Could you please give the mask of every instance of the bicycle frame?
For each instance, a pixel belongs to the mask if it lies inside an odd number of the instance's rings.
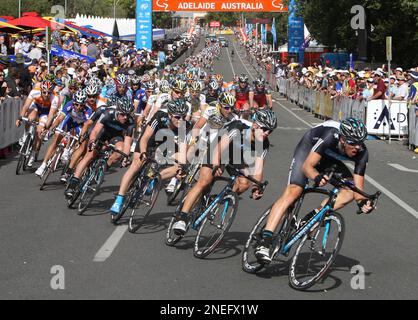
[[[326,205],[300,230],[296,232],[288,242],[287,244],[283,245],[281,250],[279,250],[281,254],[285,255],[288,254],[294,244],[300,239],[318,222],[323,220],[328,213],[333,211],[333,205],[337,196],[339,192],[339,188],[333,188],[330,192],[330,196],[328,201]],[[325,247],[329,229],[329,224],[326,227],[326,232],[323,241],[323,247]],[[310,188],[305,188],[306,190]]]
[[[203,212],[194,222],[192,225],[192,229],[197,230],[201,223],[206,217],[208,214],[219,201],[224,197],[226,193],[232,191],[232,188],[237,178],[236,174],[235,176],[231,176],[228,180],[228,184],[216,197]],[[225,209],[222,215],[222,219],[223,219],[228,209],[228,204],[226,204]]]

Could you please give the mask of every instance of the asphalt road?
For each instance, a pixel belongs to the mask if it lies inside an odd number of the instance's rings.
[[[233,226],[218,250],[204,261],[194,258],[192,252],[193,231],[176,248],[164,245],[165,232],[174,209],[165,205],[166,197],[161,193],[149,224],[137,234],[126,233],[126,226],[116,227],[109,222],[108,211],[125,169],[107,175],[102,192],[86,216],[80,216],[65,206],[62,185],[58,183],[58,174],[54,175],[46,191],[39,191],[40,180],[32,173],[15,176],[16,157],[0,161],[0,207],[2,222],[0,226],[0,299],[222,299],[249,299],[253,300],[274,299],[416,299],[418,295],[418,249],[418,222],[415,216],[418,205],[417,171],[407,172],[399,170],[399,166],[418,171],[417,159],[397,142],[390,145],[382,141],[369,141],[370,161],[367,172],[369,176],[366,191],[375,192],[378,186],[385,188],[378,210],[370,216],[357,216],[353,204],[342,210],[346,224],[346,234],[340,254],[329,277],[309,292],[298,292],[289,287],[286,266],[274,264],[258,275],[247,274],[241,270],[242,249],[249,231],[259,216],[276,198],[284,188],[293,151],[304,132],[320,121],[276,94],[274,108],[279,118],[279,129],[272,134],[271,140],[274,145],[268,157],[264,175],[270,183],[262,201],[251,201],[246,193],[240,202],[239,212]],[[242,56],[229,60],[229,50],[234,45],[231,37],[229,49],[223,49],[221,60],[216,63],[215,72],[222,73],[228,82],[233,74],[248,73],[255,77],[256,72]],[[55,290],[51,288],[53,266],[62,266],[65,271],[65,290]],[[353,275],[349,270],[360,264],[365,271],[365,289],[355,290],[351,286]],[[108,240],[115,244],[113,252],[104,246]],[[242,49],[235,48],[236,52],[243,55]]]

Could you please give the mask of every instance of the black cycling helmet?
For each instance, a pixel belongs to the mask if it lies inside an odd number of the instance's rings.
[[[259,127],[267,129],[271,131],[272,131],[277,128],[277,117],[274,112],[269,109],[257,109],[255,112],[254,117],[254,121]]]
[[[167,110],[170,115],[178,116],[182,116],[182,117],[186,116],[188,111],[188,107],[184,99],[179,99],[175,101],[174,100],[168,101],[166,104]]]
[[[367,138],[368,133],[365,124],[361,120],[353,118],[349,118],[341,122],[339,133],[344,139],[354,143],[363,143]]]
[[[211,129],[220,129],[224,127],[224,126],[228,121],[227,119],[220,114],[218,113],[216,113],[210,116],[209,117],[207,121]]]
[[[121,97],[116,100],[116,111],[122,113],[126,114],[130,114],[134,111],[134,107],[132,102],[129,98],[125,97]]]
[[[248,76],[245,74],[241,74],[239,77],[239,82],[243,83],[247,83],[248,81]]]

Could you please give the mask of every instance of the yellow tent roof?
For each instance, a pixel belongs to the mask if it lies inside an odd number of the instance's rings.
[[[5,28],[9,28],[15,30],[17,31],[15,32],[22,31],[23,29],[14,25],[10,24],[6,22],[1,22],[0,20],[0,29]]]

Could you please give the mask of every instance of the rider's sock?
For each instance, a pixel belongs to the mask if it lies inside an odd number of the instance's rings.
[[[181,220],[185,222],[188,222],[189,216],[189,214],[184,212],[181,212]]]
[[[122,204],[124,199],[124,196],[118,194],[116,198],[115,202],[119,204]]]
[[[271,246],[273,236],[273,232],[267,230],[263,230],[262,235],[262,241],[264,246],[269,247]]]

